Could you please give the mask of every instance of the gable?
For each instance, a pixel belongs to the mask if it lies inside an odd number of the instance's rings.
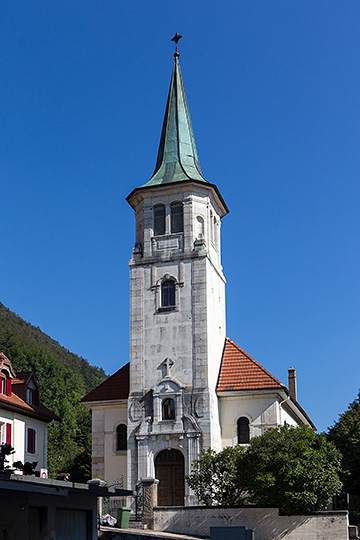
[[[127,363],[119,370],[82,398],[81,402],[107,401],[127,399],[129,395],[130,377],[129,363]]]
[[[279,389],[285,390],[288,394],[288,389],[262,366],[242,349],[234,342],[226,337],[218,380],[216,391],[220,392],[229,391]]]

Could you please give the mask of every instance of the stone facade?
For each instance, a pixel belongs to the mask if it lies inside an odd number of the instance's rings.
[[[225,213],[211,187],[187,184],[182,186],[151,189],[138,195],[134,201],[136,221],[136,244],[130,264],[130,380],[128,442],[128,484],[133,486],[139,477],[155,476],[154,459],[160,450],[171,448],[178,449],[185,455],[185,474],[189,474],[191,462],[203,447],[221,448],[218,402],[215,391],[225,337],[225,279],[222,271],[220,255],[220,216]],[[181,202],[183,209],[183,232],[158,236],[154,235],[154,208],[160,204],[165,206],[167,220],[172,202]],[[161,285],[166,278],[175,282],[175,305],[170,307],[161,306]],[[162,419],[162,403],[165,398],[173,399],[175,406],[174,420]]]

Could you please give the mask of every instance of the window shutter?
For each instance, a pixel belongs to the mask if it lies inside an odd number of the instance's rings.
[[[6,394],[7,396],[11,396],[11,379],[6,379]]]
[[[11,445],[12,426],[10,423],[6,423],[6,444],[10,444]]]
[[[39,405],[39,392],[40,391],[36,390],[34,392],[34,405],[37,406]]]
[[[31,428],[28,428],[28,433],[27,452],[33,454],[35,453],[35,430]]]

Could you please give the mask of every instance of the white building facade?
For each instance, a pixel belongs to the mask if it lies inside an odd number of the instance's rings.
[[[35,470],[39,475],[42,468],[47,470],[47,427],[49,422],[60,419],[39,401],[39,392],[34,375],[30,372],[14,373],[10,360],[4,354],[0,352],[0,444],[10,444],[15,452],[8,457],[6,465],[11,467],[15,461],[37,463]]]

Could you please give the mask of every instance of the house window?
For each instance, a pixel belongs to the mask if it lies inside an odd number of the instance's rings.
[[[177,202],[173,202],[170,207],[171,221],[171,233],[176,233],[183,232],[183,207],[182,203]]]
[[[161,307],[175,307],[175,281],[171,279],[167,279],[162,282],[161,287]]]
[[[248,418],[244,417],[240,417],[237,422],[237,433],[238,443],[241,444],[245,444],[250,442],[250,437],[249,422]]]
[[[122,450],[127,450],[127,426],[124,424],[119,424],[116,429],[116,449],[117,451]]]
[[[31,388],[27,387],[26,392],[26,401],[28,404],[38,406],[39,404],[39,391],[36,389]]]
[[[165,205],[159,204],[161,205],[156,205],[154,208],[154,234],[155,236],[160,235],[164,235],[165,233]]]
[[[26,391],[26,400],[28,404],[34,404],[34,389],[30,388],[27,388]]]
[[[34,454],[36,453],[36,430],[32,428],[28,428],[27,431],[27,453]]]
[[[11,379],[6,379],[5,377],[1,377],[0,380],[0,394],[1,394],[9,396],[11,395]]]
[[[175,420],[175,404],[174,399],[170,398],[167,398],[163,401],[162,406],[162,419],[165,420]]]

